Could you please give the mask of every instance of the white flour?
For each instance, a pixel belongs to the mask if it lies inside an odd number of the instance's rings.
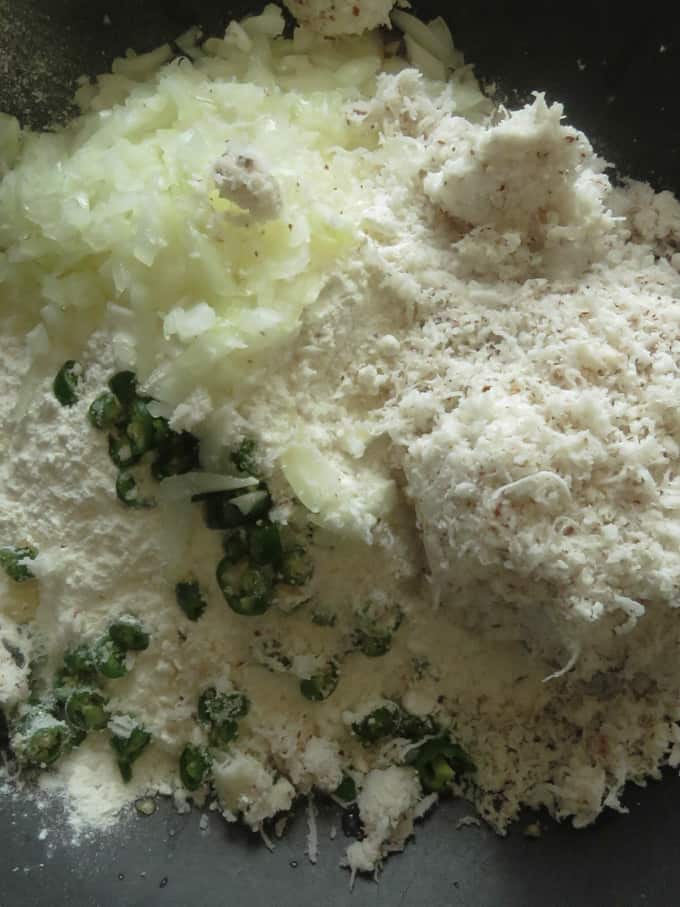
[[[122,782],[105,732],[93,734],[40,778],[42,788],[65,798],[75,830],[114,823],[124,803],[159,790],[186,804],[176,765],[184,744],[205,742],[195,718],[197,695],[208,685],[243,690],[252,702],[236,743],[213,767],[214,791],[229,822],[240,816],[254,828],[292,804],[295,793],[334,792],[348,772],[359,785],[358,801],[367,836],[347,850],[351,869],[369,872],[411,835],[413,822],[433,804],[404,760],[409,744],[402,738],[364,748],[349,727],[386,700],[400,701],[413,716],[432,716],[458,740],[477,767],[473,782],[454,786],[474,798],[482,815],[502,832],[523,805],[542,807],[581,826],[618,804],[622,786],[680,762],[678,642],[680,424],[677,417],[680,204],[637,184],[613,191],[585,137],[561,123],[561,108],[538,99],[524,111],[476,125],[456,115],[455,93],[434,91],[414,69],[380,76],[374,99],[346,113],[380,132],[380,167],[368,168],[357,246],[302,315],[299,330],[262,363],[254,361],[228,397],[201,383],[168,409],[172,426],[196,431],[211,463],[246,436],[257,439],[282,520],[291,517],[293,497],[315,494],[291,452],[303,448],[309,472],[336,476],[340,492],[314,510],[316,572],[302,599],[248,619],[227,609],[214,578],[221,538],[203,526],[199,506],[131,511],[117,502],[105,437],[88,426],[86,410],[111,374],[135,353],[120,329],[121,312],[111,308],[78,356],[86,375],[77,406],[60,407],[50,384],[60,360],[56,350],[32,365],[20,341],[26,328],[6,314],[1,335],[3,456],[0,489],[0,543],[35,545],[37,586],[0,580],[0,692],[7,708],[27,697],[26,672],[9,650],[48,656],[39,671],[49,677],[71,644],[95,638],[115,616],[133,612],[147,625],[152,640],[127,677],[104,682],[112,710],[132,715],[153,735],[128,784]],[[387,654],[365,657],[350,641],[367,603],[386,621],[397,604],[403,617]],[[206,592],[207,610],[199,622],[188,622],[175,603],[173,583],[190,569]],[[339,665],[340,683],[328,700],[311,703],[300,696],[299,681],[332,659]],[[194,327],[184,308],[164,321],[179,332]],[[311,620],[321,612],[336,617],[334,627]]]

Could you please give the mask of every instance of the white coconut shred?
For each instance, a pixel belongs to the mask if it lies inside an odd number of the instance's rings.
[[[179,808],[212,800],[226,818],[262,831],[301,795],[309,796],[310,858],[316,857],[314,792],[356,805],[365,835],[346,849],[351,870],[370,872],[405,842],[440,792],[464,793],[500,833],[525,805],[584,826],[618,803],[624,785],[679,763],[680,417],[676,406],[680,328],[680,203],[639,183],[614,189],[585,135],[564,124],[562,107],[539,95],[521,111],[491,110],[440,19],[426,26],[402,12],[393,19],[406,34],[407,60],[391,55],[392,32],[334,39],[304,27],[285,40],[280,10],[270,5],[261,16],[230,24],[224,40],[183,37],[189,59],[167,63],[169,49],[116,62],[114,73],[81,90],[84,115],[62,134],[36,137],[0,120],[0,211],[2,481],[0,485],[0,703],[8,718],[22,791],[35,784],[66,801],[75,830],[110,825],[136,797],[172,794]],[[390,5],[296,4],[292,11],[327,36],[383,24]],[[135,371],[140,385],[127,400],[120,380],[93,419],[91,407],[119,372]]]

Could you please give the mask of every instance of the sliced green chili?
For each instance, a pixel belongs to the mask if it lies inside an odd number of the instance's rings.
[[[110,389],[120,402],[125,406],[129,406],[137,397],[137,381],[135,373],[129,370],[125,370],[119,372],[112,376],[108,383]]]
[[[105,677],[111,679],[116,679],[124,676],[128,673],[127,654],[125,650],[117,643],[107,635],[101,639],[95,646],[94,653],[95,664],[98,672]]]
[[[176,584],[175,589],[175,594],[177,603],[188,619],[192,621],[197,621],[203,614],[207,605],[199,584],[197,581],[184,581]]]
[[[126,436],[118,436],[113,434],[109,434],[108,443],[109,455],[114,465],[122,469],[129,467],[137,463],[140,458],[139,454],[134,452],[130,441]]]
[[[399,730],[399,735],[415,741],[434,734],[438,733],[439,729],[434,719],[430,716],[423,717],[410,714],[402,711],[401,716]]]
[[[91,404],[88,411],[88,417],[90,422],[94,428],[102,430],[109,429],[121,423],[124,413],[124,409],[117,397],[113,394],[109,392],[103,392]]]
[[[216,530],[228,530],[243,526],[246,522],[242,513],[236,505],[232,503],[233,492],[217,492],[206,495],[203,499],[204,520],[207,527]]]
[[[124,781],[128,782],[132,776],[132,764],[140,756],[151,740],[151,734],[138,725],[128,735],[124,737],[113,734],[110,741],[112,747],[117,757],[118,766]]]
[[[368,714],[360,721],[352,723],[352,729],[355,735],[365,744],[371,744],[386,738],[398,736],[401,718],[401,711],[398,706],[386,706],[379,707]]]
[[[55,674],[53,687],[51,693],[55,702],[62,711],[65,704],[71,693],[82,684],[81,679],[77,676],[68,672],[65,668],[61,667]],[[95,678],[86,678],[89,680]]]
[[[158,435],[160,427],[156,419],[154,429],[157,448],[156,458],[151,466],[151,472],[154,478],[159,481],[170,476],[183,474],[200,468],[200,447],[198,439],[191,433],[184,431],[178,433],[165,426],[162,429],[162,437]]]
[[[205,723],[210,723],[227,719],[237,719],[244,716],[248,713],[250,704],[248,698],[239,691],[232,691],[225,693],[218,693],[213,686],[201,692],[198,702],[198,718]]]
[[[391,647],[392,635],[389,633],[380,634],[376,633],[368,633],[362,630],[357,630],[353,635],[352,640],[354,647],[368,657],[380,657],[387,653]]]
[[[355,800],[357,796],[357,788],[354,780],[350,775],[345,775],[334,793],[336,797],[345,802],[350,802]]]
[[[248,475],[254,476],[258,475],[257,469],[258,469],[255,457],[257,447],[256,442],[251,439],[246,439],[241,444],[237,450],[231,454],[231,460],[239,471]]]
[[[139,488],[135,476],[130,472],[126,470],[122,470],[118,475],[116,481],[116,493],[119,500],[127,506],[136,509],[146,509],[156,507],[156,501],[152,498],[140,496]]]
[[[227,532],[223,538],[222,544],[225,557],[234,565],[244,560],[249,555],[249,539],[245,529],[235,529]]]
[[[65,705],[65,716],[69,725],[77,731],[101,730],[108,724],[108,714],[106,709],[107,699],[98,691],[90,689],[77,689],[70,694]]]
[[[92,649],[85,644],[80,644],[75,647],[65,652],[63,659],[64,670],[67,674],[82,681],[89,681],[96,673],[96,668],[94,655]]]
[[[54,763],[64,752],[68,739],[68,733],[65,726],[59,723],[37,730],[30,734],[21,745],[21,758],[28,764],[36,766],[48,766]]]
[[[255,491],[236,495],[232,491],[209,493],[203,497],[204,505],[204,519],[208,528],[222,530],[237,528],[256,521],[266,516],[271,506],[271,499],[267,490],[259,489]]]
[[[432,792],[439,792],[448,787],[457,775],[473,772],[475,767],[466,752],[457,744],[452,741],[447,735],[425,741],[420,747],[409,753],[407,760],[418,772],[424,790]]]
[[[53,382],[53,391],[56,398],[62,406],[73,406],[78,400],[77,388],[82,376],[82,366],[74,360],[68,360],[62,365]]]
[[[301,694],[307,699],[311,701],[322,701],[328,698],[334,691],[338,685],[339,677],[337,668],[335,664],[331,663],[325,670],[317,673],[308,678],[302,679],[299,685]]]
[[[37,708],[28,713],[19,723],[16,732],[12,738],[12,744],[19,761],[31,766],[48,766],[54,763],[64,752],[69,741],[69,734],[67,725],[43,709]]]
[[[322,610],[317,610],[312,613],[311,619],[314,624],[325,627],[334,627],[337,622],[337,615],[331,612],[327,612]]]
[[[6,547],[0,548],[0,564],[10,578],[17,582],[22,582],[34,578],[34,575],[26,564],[25,560],[32,560],[36,558],[38,553],[36,548],[30,546],[21,546],[16,548]]]
[[[212,747],[219,748],[224,748],[238,737],[238,722],[231,719],[228,719],[214,723],[211,727],[209,735],[209,742]]]
[[[130,406],[129,417],[125,429],[125,433],[130,443],[131,452],[139,458],[153,447],[155,435],[153,418],[149,412],[145,402],[136,398]]]
[[[166,443],[172,432],[167,419],[163,417],[154,417],[152,422],[153,428],[153,446],[158,447]]]
[[[123,615],[110,626],[108,632],[110,638],[122,649],[126,651],[141,651],[148,648],[150,639],[149,634],[140,620],[130,615]]]
[[[284,552],[281,567],[281,575],[284,582],[290,585],[301,586],[307,583],[313,574],[313,563],[306,551],[302,546],[294,546]]]
[[[243,616],[256,616],[264,614],[272,604],[272,592],[273,586],[271,574],[264,568],[249,568],[242,572],[239,577],[234,578],[232,565],[228,558],[223,558],[218,565],[216,573],[217,582],[227,603],[232,610]]]
[[[201,748],[192,744],[187,744],[182,751],[179,762],[179,768],[180,778],[184,787],[190,791],[194,791],[198,789],[207,777],[210,767],[210,759],[206,752]]]
[[[253,563],[259,565],[279,565],[283,556],[283,551],[279,529],[276,524],[268,522],[261,522],[250,528],[248,535],[248,545],[250,558]]]

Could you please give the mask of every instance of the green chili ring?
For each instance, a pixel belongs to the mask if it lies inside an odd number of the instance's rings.
[[[74,405],[78,400],[77,389],[82,376],[82,366],[74,360],[67,360],[62,366],[53,381],[53,391],[56,398],[61,405],[69,407]]]

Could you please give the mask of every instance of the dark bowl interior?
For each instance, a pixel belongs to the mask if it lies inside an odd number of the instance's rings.
[[[131,815],[111,833],[72,847],[56,806],[45,808],[6,798],[0,802],[0,822],[4,830],[0,861],[0,906],[168,905],[275,907],[349,904],[348,876],[337,868],[344,841],[341,830],[333,841],[327,832],[339,817],[334,807],[322,806],[320,820],[321,856],[315,867],[305,860],[305,816],[300,809],[288,834],[270,855],[256,836],[229,826],[211,813],[207,831],[199,828],[199,813],[181,817],[164,805],[152,819]],[[532,90],[545,90],[549,98],[563,100],[570,122],[587,132],[599,152],[616,166],[617,175],[649,180],[657,188],[680,190],[680,107],[676,89],[680,72],[680,11],[651,6],[646,15],[626,13],[622,5],[611,2],[572,3],[463,0],[455,4],[424,0],[415,7],[425,16],[446,15],[458,44],[486,82],[497,82],[499,95],[514,104],[528,99]],[[504,840],[484,828],[456,829],[456,822],[471,810],[463,803],[445,803],[423,825],[414,844],[387,864],[380,886],[360,879],[351,898],[354,905],[468,905],[472,907],[526,907],[530,905],[669,905],[678,902],[680,867],[676,854],[676,816],[680,807],[680,782],[670,777],[628,792],[629,818],[607,814],[593,828],[578,832],[542,819],[545,834],[537,841],[522,836],[523,822]],[[216,34],[232,15],[255,9],[255,4],[181,0],[89,0],[0,0],[0,108],[39,128],[64,117],[77,75],[106,71],[113,57],[129,47],[145,51],[197,23]]]

